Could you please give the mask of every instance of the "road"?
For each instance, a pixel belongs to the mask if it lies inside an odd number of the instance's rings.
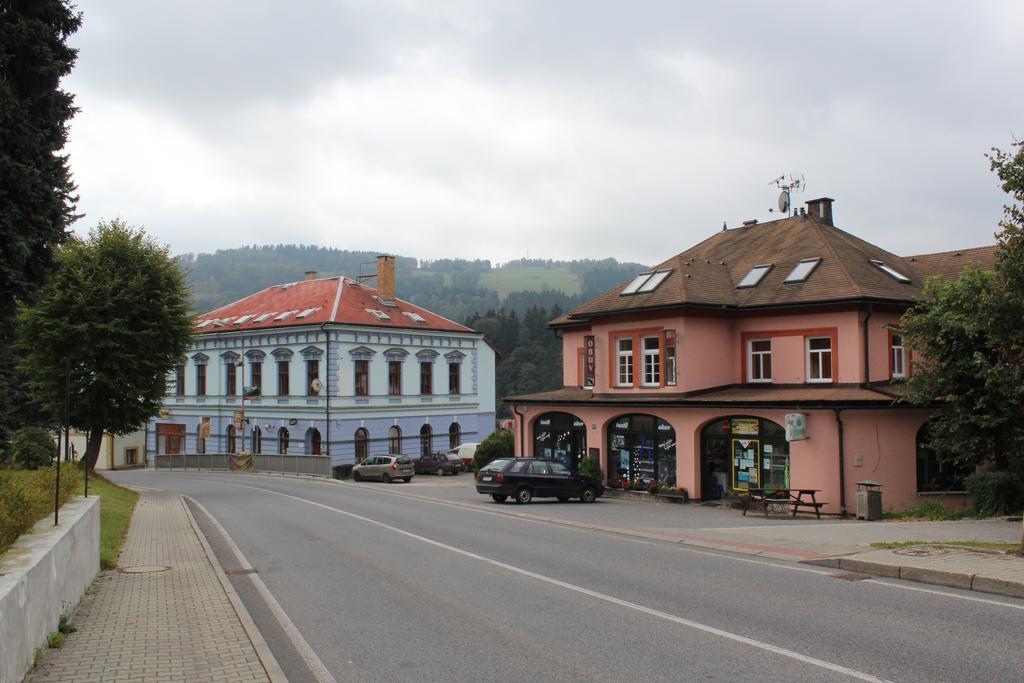
[[[895,680],[900,681],[1021,680],[1024,667],[1020,638],[1024,601],[970,597],[953,590],[912,588],[898,582],[852,580],[832,570],[703,550],[519,517],[521,506],[492,504],[482,497],[476,505],[454,504],[431,495],[430,484],[329,483],[280,477],[199,472],[122,472],[111,477],[130,485],[178,491],[198,502],[195,513],[230,578],[291,681],[668,680]],[[590,506],[575,503],[530,505],[551,518],[628,518],[649,513],[644,504],[603,499]]]

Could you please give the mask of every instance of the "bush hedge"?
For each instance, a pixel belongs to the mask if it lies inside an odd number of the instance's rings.
[[[987,516],[1003,514],[1019,514],[1024,504],[1024,482],[1014,476],[1011,472],[1002,470],[990,470],[972,475],[965,480],[966,486],[972,506],[979,515]]]
[[[491,434],[480,443],[474,454],[474,468],[478,471],[493,460],[500,458],[512,458],[514,451],[514,438],[511,430],[500,430]]]
[[[30,471],[0,471],[0,552],[4,551],[22,534],[53,510],[56,469],[53,465]],[[78,467],[66,465],[61,468],[60,495],[60,503],[64,504],[82,485],[82,472]]]
[[[13,460],[13,464],[17,467],[25,469],[35,469],[51,464],[55,451],[55,445],[50,433],[40,427],[22,427],[16,431],[12,438],[11,449]]]
[[[578,473],[582,475],[590,477],[603,481],[604,475],[598,459],[590,456],[585,456],[580,461]]]

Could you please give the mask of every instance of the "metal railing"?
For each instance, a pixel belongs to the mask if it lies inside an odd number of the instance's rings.
[[[330,456],[312,455],[294,455],[258,454],[251,455],[253,466],[246,471],[297,474],[330,477],[332,473]],[[218,470],[227,471],[240,469],[232,466],[232,456],[228,454],[176,454],[174,455],[156,455],[154,459],[155,469],[180,470]],[[239,456],[235,456],[236,462]]]

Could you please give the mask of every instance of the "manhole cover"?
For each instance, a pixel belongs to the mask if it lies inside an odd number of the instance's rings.
[[[896,549],[892,552],[896,554],[907,556],[939,556],[949,554],[949,549],[947,548],[924,546],[911,547]]]
[[[135,566],[120,567],[118,571],[122,573],[127,573],[131,574],[140,573],[147,573],[162,572],[171,569],[171,566],[157,565],[139,565]]]

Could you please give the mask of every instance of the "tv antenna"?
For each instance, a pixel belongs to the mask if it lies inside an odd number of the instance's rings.
[[[794,172],[787,175],[781,175],[768,184],[775,184],[781,191],[778,200],[778,211],[789,216],[793,215],[791,196],[794,193],[799,193],[804,191],[806,187],[806,181],[804,175],[798,172]],[[770,213],[777,210],[773,208],[768,208]]]

